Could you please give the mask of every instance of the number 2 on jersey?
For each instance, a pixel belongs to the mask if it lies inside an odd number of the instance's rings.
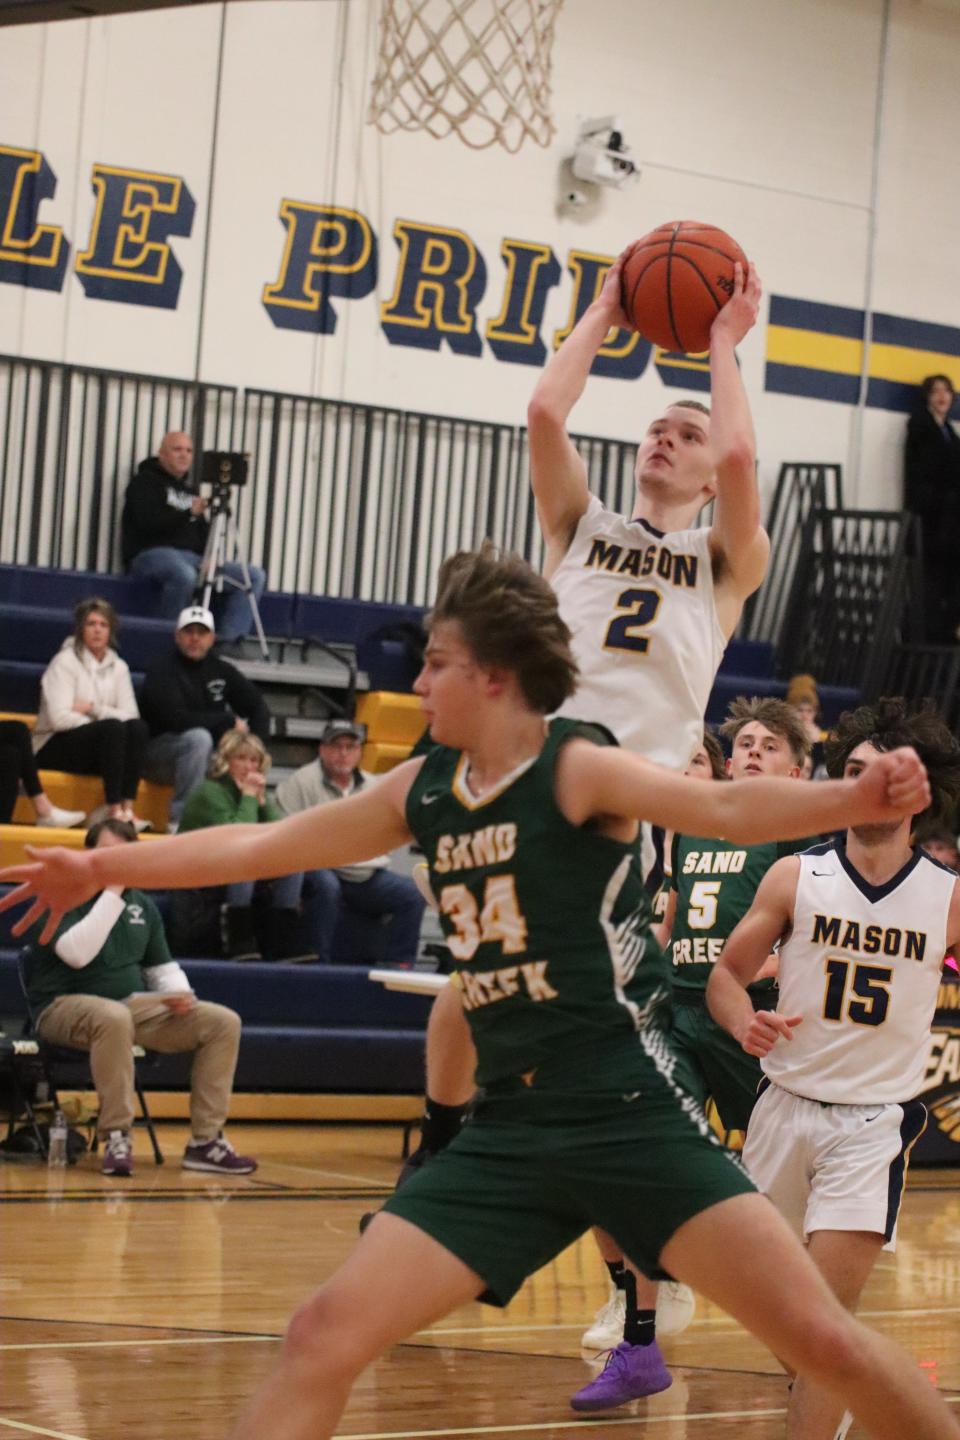
[[[642,632],[654,624],[663,597],[656,589],[630,589],[621,592],[617,600],[617,607],[622,613],[615,615],[608,627],[604,642],[604,648],[630,651],[636,653],[646,653],[650,645],[650,637]]]
[[[449,938],[449,947],[455,959],[469,962],[482,942],[499,941],[504,954],[517,954],[526,950],[527,924],[519,909],[513,875],[490,876],[486,881],[482,912],[470,890],[464,884],[444,885],[439,898],[440,910],[450,917],[457,933]]]

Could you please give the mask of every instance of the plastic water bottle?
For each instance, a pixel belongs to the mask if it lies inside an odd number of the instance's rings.
[[[66,1117],[60,1108],[55,1110],[49,1132],[48,1155],[48,1166],[52,1168],[61,1168],[66,1166],[68,1162],[67,1146],[68,1136],[68,1129]]]

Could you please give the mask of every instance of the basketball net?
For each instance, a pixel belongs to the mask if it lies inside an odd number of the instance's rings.
[[[498,143],[513,154],[528,136],[542,147],[548,145],[555,131],[550,112],[550,71],[554,24],[563,0],[381,0],[378,58],[368,119],[383,133],[425,130],[438,139],[455,132],[469,147],[479,149]]]

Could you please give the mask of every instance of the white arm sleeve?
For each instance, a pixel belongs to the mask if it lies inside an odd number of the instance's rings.
[[[148,991],[169,992],[192,991],[192,987],[188,978],[180,965],[175,961],[170,961],[162,964],[143,969],[143,974]]]
[[[54,947],[57,957],[72,968],[82,969],[92,961],[103,947],[110,932],[126,907],[123,897],[110,891],[103,891],[86,916],[59,936]]]

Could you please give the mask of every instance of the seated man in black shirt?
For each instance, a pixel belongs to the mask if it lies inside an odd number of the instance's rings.
[[[270,712],[258,690],[233,664],[211,653],[216,637],[212,613],[201,606],[189,606],[178,616],[174,647],[168,655],[148,667],[140,699],[140,710],[151,732],[144,759],[144,773],[150,780],[175,786],[170,813],[171,829],[176,829],[187,797],[205,778],[212,749],[224,733],[234,728],[247,729],[266,742],[269,735]]]
[[[172,620],[192,602],[209,529],[205,502],[190,474],[194,446],[189,436],[179,431],[166,434],[156,456],[142,461],[126,490],[122,519],[122,560],[131,573],[160,585],[160,614]],[[232,583],[213,602],[223,607],[219,614],[221,642],[231,643],[250,633],[253,621],[249,597]],[[248,565],[249,576],[257,601],[263,593],[266,575],[259,567]],[[240,565],[230,561],[223,567],[226,578],[239,584],[244,581]]]

